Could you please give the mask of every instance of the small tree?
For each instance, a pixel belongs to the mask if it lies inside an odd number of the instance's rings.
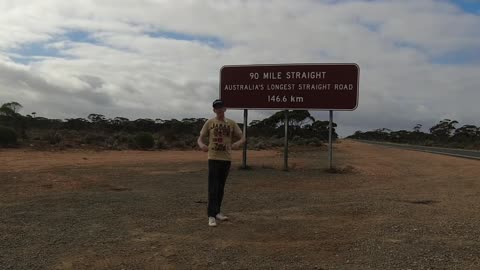
[[[479,138],[478,133],[480,129],[474,125],[465,125],[455,130],[453,137],[454,140],[460,142],[471,142]]]
[[[451,137],[451,136],[455,130],[455,125],[459,122],[455,120],[445,119],[441,121],[436,125],[430,128],[430,133],[435,137],[441,140],[446,140]]]
[[[135,137],[135,142],[137,147],[144,150],[153,148],[155,144],[154,138],[153,137],[151,133],[145,132],[139,132]]]
[[[14,129],[8,127],[0,126],[0,146],[4,146],[2,147],[13,145],[17,143],[17,135]]]
[[[0,115],[11,116],[17,116],[19,111],[23,106],[17,102],[11,102],[3,104],[0,108]]]
[[[421,128],[422,128],[422,124],[418,124],[413,128],[414,132],[418,132],[416,133],[420,132]]]

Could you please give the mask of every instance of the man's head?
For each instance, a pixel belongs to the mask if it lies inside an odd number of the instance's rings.
[[[212,105],[213,106],[213,110],[217,115],[217,117],[224,117],[224,114],[226,110],[226,108],[222,100],[218,99],[214,101]]]

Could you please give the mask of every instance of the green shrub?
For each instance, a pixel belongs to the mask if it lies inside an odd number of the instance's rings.
[[[113,138],[117,143],[122,144],[127,144],[129,143],[131,139],[129,134],[125,133],[117,133],[113,135]]]
[[[257,137],[249,137],[247,140],[247,145],[248,149],[255,149],[256,144],[259,143],[259,138]]]
[[[434,141],[430,140],[426,140],[423,145],[426,146],[434,146],[435,142],[434,144]]]
[[[165,137],[161,136],[163,137],[159,137],[157,140],[156,148],[159,149],[166,149],[168,148],[167,143]]]
[[[0,146],[5,146],[12,145],[17,143],[17,135],[14,129],[8,127],[2,126],[0,126]]]
[[[103,135],[91,134],[87,134],[89,135],[86,135],[84,139],[83,138],[84,143],[94,145],[104,145],[107,139],[107,137]]]
[[[138,133],[135,137],[135,142],[136,146],[140,149],[151,149],[154,147],[155,143],[153,136],[150,133],[146,132],[140,132],[142,133]]]
[[[45,135],[44,140],[48,141],[49,144],[54,145],[58,144],[59,143],[63,140],[62,136],[59,133],[55,132],[49,132]]]
[[[193,136],[189,135],[191,136],[186,136],[184,139],[184,141],[187,147],[191,148],[195,148],[197,145],[197,138]]]
[[[177,149],[186,149],[188,147],[186,143],[185,142],[185,141],[180,140],[178,141],[173,142],[172,146]]]
[[[129,148],[128,146],[130,143],[131,139],[129,135],[124,133],[116,133],[106,138],[105,143],[106,147],[113,150],[125,150]],[[130,148],[136,148],[134,142],[132,142],[132,147]]]
[[[275,136],[274,136],[272,137],[271,137],[269,141],[272,147],[279,147],[284,146],[284,138],[279,138]]]
[[[109,149],[116,150],[120,150],[120,144],[117,138],[114,137],[116,136],[111,136],[107,138],[105,142],[107,148]]]
[[[295,145],[304,146],[308,144],[308,143],[307,139],[303,138],[298,138],[300,139],[297,139],[293,142],[291,143]]]
[[[323,145],[322,141],[318,138],[310,138],[306,140],[307,144],[310,146],[321,146]]]
[[[267,147],[264,142],[259,142],[255,144],[254,147],[255,150],[263,150],[267,149]]]

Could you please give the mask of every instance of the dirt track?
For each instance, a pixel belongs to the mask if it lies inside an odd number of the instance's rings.
[[[341,167],[353,166],[343,174],[324,173],[326,149],[296,149],[290,153],[292,172],[281,172],[282,157],[279,151],[250,152],[251,171],[238,170],[241,152],[235,154],[236,159],[226,187],[224,210],[233,220],[222,223],[216,228],[208,228],[206,217],[206,167],[205,154],[200,152],[70,152],[62,153],[0,150],[0,269],[315,269],[480,269],[480,162],[345,141],[335,146],[335,163]]]

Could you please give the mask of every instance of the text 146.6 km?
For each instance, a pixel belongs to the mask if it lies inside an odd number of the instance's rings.
[[[268,98],[268,102],[285,103],[299,103],[303,102],[303,97],[296,96],[276,95],[269,95]]]

